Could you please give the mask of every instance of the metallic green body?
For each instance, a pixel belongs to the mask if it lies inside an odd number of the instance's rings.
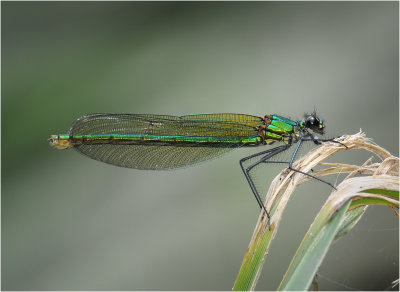
[[[145,143],[149,145],[153,143],[158,145],[161,141],[167,144],[184,146],[185,143],[192,146],[192,145],[197,143],[202,144],[207,144],[211,147],[216,146],[234,147],[243,146],[256,146],[263,143],[266,144],[277,141],[285,141],[284,136],[289,136],[298,133],[298,127],[296,122],[280,116],[272,115],[271,123],[266,126],[265,135],[264,139],[258,135],[255,128],[252,136],[214,136],[211,134],[202,136],[180,135],[165,135],[143,134],[117,134],[119,133],[101,134],[73,135],[59,135],[60,139],[71,140],[75,146],[86,144],[136,144]]]
[[[237,147],[240,146],[255,146],[261,144],[262,140],[260,136],[254,136],[245,138],[239,137],[234,137],[194,136],[168,135],[131,134],[104,134],[94,135],[91,134],[87,135],[77,135],[73,136],[65,135],[59,135],[60,139],[72,140],[75,145],[78,146],[84,144],[119,144],[117,143],[125,144],[158,144],[160,141],[174,145],[188,143],[188,145],[197,144],[208,144],[211,148],[215,143],[215,146]],[[280,135],[272,134],[271,135],[274,139],[278,139]]]

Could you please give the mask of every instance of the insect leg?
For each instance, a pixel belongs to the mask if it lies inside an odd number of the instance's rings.
[[[303,141],[308,141],[310,140],[304,137],[306,136],[302,136],[299,141],[294,151],[290,160],[288,168],[293,171],[297,172],[315,179],[319,181],[329,185],[330,186],[334,189],[336,189],[332,184],[317,177],[309,174],[305,172],[295,169],[292,167],[295,157]],[[316,138],[312,138],[314,139]],[[312,140],[314,141],[316,140]],[[319,141],[318,139],[317,141]]]
[[[292,145],[288,144],[290,145],[284,145],[276,147],[275,148],[264,151],[245,157],[240,160],[240,165],[243,172],[248,182],[257,201],[260,207],[260,208],[264,210],[268,218],[268,225],[270,229],[270,216],[263,203],[255,185],[251,177],[250,172],[254,167],[261,163],[262,163],[281,152],[284,151],[290,147]],[[265,156],[264,156],[256,162],[249,166],[250,167],[244,168],[244,167],[243,163],[247,160],[258,156],[264,155],[265,153]],[[284,162],[282,163],[286,163],[288,162]],[[276,162],[279,163],[281,162]]]
[[[321,139],[317,138],[317,139],[315,138],[313,139],[314,143],[319,144],[321,144],[314,141],[323,142],[331,142],[339,144],[345,147],[345,148],[349,148],[346,145],[340,142],[335,140],[335,139],[340,137],[339,135],[339,137],[327,139]]]

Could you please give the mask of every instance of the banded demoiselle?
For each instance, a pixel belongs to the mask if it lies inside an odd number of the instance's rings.
[[[264,209],[269,220],[269,214],[263,203],[251,176],[251,171],[261,163],[288,163],[288,168],[319,180],[332,186],[331,184],[311,175],[292,168],[293,161],[303,141],[312,141],[316,144],[326,140],[322,140],[312,133],[324,134],[325,123],[317,117],[315,113],[305,115],[305,119],[296,121],[277,115],[267,115],[260,117],[250,115],[221,113],[222,114],[202,114],[178,116],[143,114],[92,114],[84,116],[76,120],[69,129],[68,134],[60,135],[52,135],[48,142],[57,149],[65,149],[74,148],[91,158],[114,165],[129,168],[153,170],[161,170],[179,168],[198,163],[215,157],[239,147],[254,147],[271,144],[275,142],[283,142],[283,145],[248,156],[240,160],[240,165],[245,176],[261,209]],[[269,161],[270,158],[286,150],[294,143],[298,143],[289,162],[277,161]],[[244,162],[257,157],[256,162],[246,168]]]

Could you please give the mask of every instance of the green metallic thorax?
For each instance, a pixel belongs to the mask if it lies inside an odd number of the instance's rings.
[[[270,124],[266,125],[265,136],[265,143],[270,144],[276,141],[281,141],[288,144],[289,139],[292,138],[296,141],[299,137],[299,123],[281,116],[275,115],[271,115],[270,120]]]

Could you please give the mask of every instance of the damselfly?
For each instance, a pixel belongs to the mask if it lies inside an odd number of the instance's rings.
[[[178,116],[143,114],[93,114],[84,116],[76,120],[70,128],[67,134],[59,135],[52,135],[48,142],[57,149],[64,149],[75,148],[80,152],[94,159],[118,166],[139,169],[159,170],[180,168],[213,158],[236,148],[241,147],[254,147],[271,144],[275,142],[283,142],[283,145],[254,154],[241,159],[240,164],[242,170],[260,207],[265,210],[268,218],[270,218],[251,176],[252,170],[261,163],[287,163],[289,169],[303,174],[333,186],[329,183],[311,175],[292,168],[293,161],[303,141],[311,141],[318,145],[322,140],[315,133],[323,135],[325,126],[315,113],[306,115],[303,121],[296,121],[277,115],[267,115],[260,117],[250,115],[221,113],[223,114],[203,114]],[[294,143],[298,143],[289,162],[269,160],[274,156],[286,150]],[[247,168],[243,164],[250,159],[258,159]]]

